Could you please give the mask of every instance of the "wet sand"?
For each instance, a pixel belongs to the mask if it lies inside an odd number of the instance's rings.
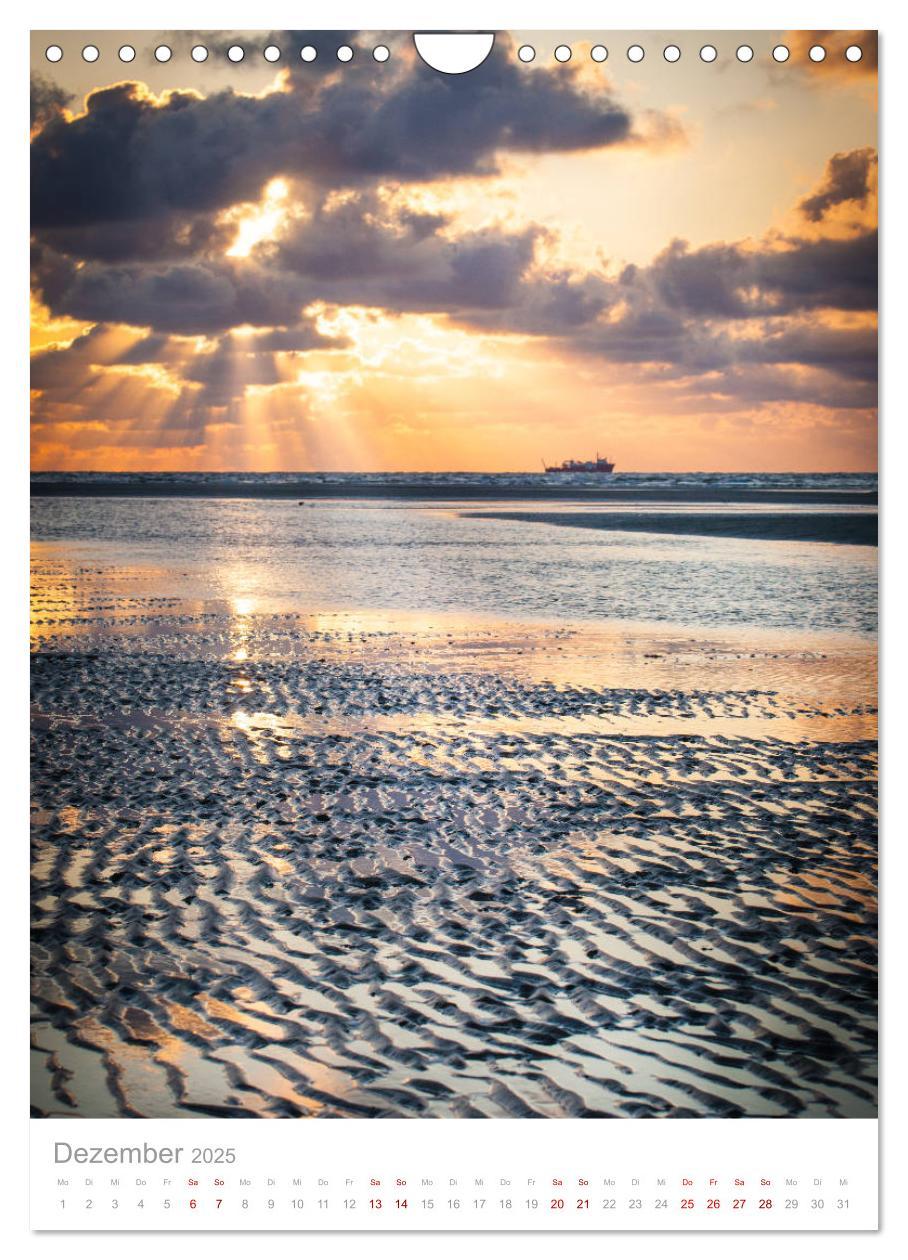
[[[764,511],[753,513],[738,511],[733,513],[709,512],[645,512],[623,513],[613,510],[606,512],[572,512],[568,511],[534,512],[520,511],[469,513],[463,515],[488,517],[504,521],[517,521],[598,530],[781,541],[816,542],[876,546],[878,542],[878,521],[875,513],[835,513],[815,512],[787,513]]]
[[[90,578],[73,570],[63,586],[37,584],[33,608],[34,989],[33,1112],[45,1116],[859,1116],[876,1114],[875,657],[867,640],[751,632],[712,634],[623,625],[517,623],[439,615],[278,613],[142,594],[114,602],[93,595]]]

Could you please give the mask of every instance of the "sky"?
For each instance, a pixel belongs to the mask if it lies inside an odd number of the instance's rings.
[[[32,464],[36,471],[520,470],[601,453],[623,470],[860,471],[877,467],[877,86],[875,37],[867,32],[502,32],[484,64],[465,75],[442,75],[423,64],[405,32],[64,32],[32,34]],[[647,53],[636,65],[625,54],[634,42]],[[668,43],[682,50],[674,65],[661,55]],[[792,53],[783,65],[770,54],[781,43]],[[166,65],[153,56],[160,43],[173,49]],[[189,55],[195,44],[210,50],[202,65]],[[718,50],[711,64],[697,55],[705,43]],[[116,51],[126,43],[138,54],[125,64]],[[55,65],[44,54],[51,43],[64,49]],[[81,58],[86,43],[101,51],[94,63]],[[537,50],[528,64],[516,56],[522,44]],[[567,63],[553,58],[558,44],[571,46]],[[261,56],[266,44],[281,49],[276,63]],[[860,62],[845,60],[848,45],[862,47]],[[741,44],[755,49],[749,63],[735,57]],[[239,64],[226,57],[231,45],[246,50]],[[609,49],[602,63],[589,55],[597,43]],[[343,44],[355,53],[345,64],[335,54]]]

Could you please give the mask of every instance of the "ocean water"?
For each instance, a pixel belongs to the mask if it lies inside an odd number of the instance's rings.
[[[66,481],[89,484],[93,481],[118,482],[127,487],[153,479],[156,483],[199,486],[222,484],[253,487],[277,487],[301,481],[316,481],[342,488],[351,484],[396,487],[418,484],[433,488],[450,487],[455,493],[458,487],[508,488],[524,486],[530,491],[543,486],[624,488],[629,489],[682,489],[827,490],[876,491],[878,479],[876,473],[752,473],[694,472],[658,473],[618,472],[607,478],[593,474],[543,474],[539,472],[488,473],[480,472],[338,472],[222,473],[217,472],[129,473],[83,472],[78,473],[38,472],[32,474],[32,482],[37,485]]]
[[[59,497],[32,499],[32,517],[38,581],[80,572],[79,592],[138,592],[199,601],[253,601],[259,610],[316,612],[333,610],[384,609],[477,614],[541,621],[637,621],[696,627],[750,627],[873,635],[877,620],[877,551],[871,547],[622,533],[468,516],[476,504],[321,500],[304,506],[288,500]]]

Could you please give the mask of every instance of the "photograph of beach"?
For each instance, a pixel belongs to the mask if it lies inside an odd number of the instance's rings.
[[[811,32],[664,33],[499,32],[487,62],[462,77],[432,72],[402,32],[142,33],[35,33],[32,37],[32,1116],[61,1118],[519,1118],[872,1117],[877,1115],[877,741],[876,55],[868,32],[825,33],[826,63],[813,61]],[[622,52],[635,38],[653,52],[635,65]]]

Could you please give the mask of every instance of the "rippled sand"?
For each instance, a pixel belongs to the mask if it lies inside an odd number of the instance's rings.
[[[873,655],[858,642],[796,643],[777,634],[724,637],[372,614],[307,617],[144,596],[104,599],[75,574],[65,599],[51,581],[38,585],[33,611],[34,987],[33,1111],[39,1115],[128,1116],[862,1116],[876,1113],[875,758]]]

